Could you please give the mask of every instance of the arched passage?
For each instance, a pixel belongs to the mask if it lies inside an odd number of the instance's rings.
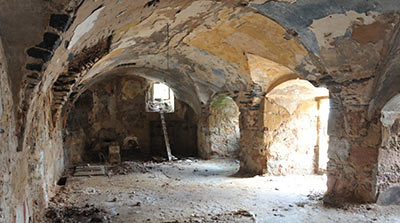
[[[95,83],[82,93],[70,109],[64,131],[64,144],[66,155],[66,159],[70,164],[95,163],[102,163],[109,162],[109,146],[116,146],[120,148],[121,161],[141,159],[146,159],[151,156],[165,157],[165,144],[161,126],[160,114],[146,111],[146,105],[145,96],[152,82],[143,78],[135,76],[121,76],[119,77],[110,77]],[[172,154],[178,157],[197,156],[196,136],[197,114],[185,103],[177,100],[175,104],[175,112],[165,114]]]
[[[342,4],[332,1],[323,0],[316,3],[307,0],[287,1],[172,1],[145,0],[141,1],[47,1],[33,0],[26,4],[21,0],[5,1],[0,8],[1,34],[5,51],[1,59],[3,92],[1,100],[3,105],[2,138],[9,150],[1,157],[6,170],[18,169],[15,173],[6,175],[3,190],[8,192],[1,200],[6,223],[14,218],[21,222],[32,217],[34,222],[48,202],[48,192],[52,191],[54,183],[63,170],[62,139],[63,123],[59,122],[57,111],[66,108],[65,104],[79,98],[79,88],[89,88],[85,79],[93,80],[94,76],[115,71],[149,72],[161,82],[165,82],[180,93],[181,97],[198,115],[208,108],[211,96],[223,92],[239,94],[237,101],[241,111],[242,163],[243,170],[257,174],[264,173],[266,161],[263,127],[263,106],[266,93],[282,82],[294,78],[290,75],[279,78],[255,78],[251,55],[266,58],[287,68],[315,84],[326,84],[331,92],[332,106],[330,132],[329,193],[326,199],[340,204],[346,201],[374,202],[376,197],[376,177],[378,150],[381,143],[381,124],[374,110],[380,110],[380,104],[397,93],[399,80],[398,55],[399,41],[397,28],[399,23],[399,4],[394,0],[383,1],[373,0],[366,2],[362,0],[348,1]],[[262,82],[274,81],[266,89]]]
[[[279,85],[272,89],[266,96],[264,107],[264,136],[266,141],[267,173],[274,175],[303,174],[314,174],[326,171],[327,153],[327,117],[330,106],[326,106],[329,94],[326,89],[316,88],[307,81],[303,80],[290,80]]]
[[[231,97],[222,95],[216,97],[211,101],[210,108],[210,114],[208,118],[210,139],[210,147],[211,153],[210,157],[219,157],[238,158],[240,150],[240,140],[239,117],[240,113],[235,101]]]

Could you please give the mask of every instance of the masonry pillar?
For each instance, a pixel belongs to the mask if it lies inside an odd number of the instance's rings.
[[[328,181],[327,183],[328,189],[324,199],[325,204],[332,205],[339,205],[345,202],[355,202],[360,203],[376,201],[376,177],[377,167],[378,149],[381,142],[381,125],[377,117],[368,120],[368,105],[344,105],[345,99],[335,94],[331,94],[330,103],[331,101],[331,107],[328,127],[329,143],[328,156],[329,160],[327,168],[328,174]]]
[[[198,121],[197,130],[197,136],[198,154],[200,158],[205,159],[210,159],[211,157],[211,150],[210,133],[210,129],[208,121],[209,114],[209,110],[208,106],[205,108],[203,108]]]
[[[240,123],[240,159],[241,163],[239,172],[251,174],[262,174],[266,173],[266,162],[263,123],[263,108],[262,103],[265,96],[261,88],[257,85],[253,85],[251,90],[239,97]]]

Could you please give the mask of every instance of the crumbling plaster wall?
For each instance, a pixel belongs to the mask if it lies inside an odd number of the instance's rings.
[[[264,135],[266,143],[266,153],[267,159],[266,163],[267,173],[273,175],[308,174],[316,174],[316,149],[318,137],[317,125],[318,113],[318,102],[314,99],[303,101],[300,102],[295,110],[290,113],[286,108],[277,104],[273,100],[266,98],[264,106]]]
[[[328,171],[328,191],[324,198],[325,203],[335,205],[345,201],[372,202],[376,201],[376,180],[378,153],[378,149],[381,142],[381,127],[377,106],[369,106],[381,100],[374,100],[381,87],[386,91],[395,91],[392,85],[381,85],[382,82],[397,82],[393,72],[394,64],[398,64],[395,54],[398,44],[392,40],[397,39],[399,5],[397,1],[366,1],[359,0],[340,3],[326,0],[316,2],[309,0],[299,0],[291,4],[272,1],[253,6],[285,27],[291,33],[295,33],[306,48],[312,52],[307,58],[297,65],[296,69],[301,76],[317,85],[325,85],[329,88],[330,94],[331,108],[328,131],[330,137]]]
[[[219,157],[238,158],[240,146],[240,140],[239,117],[240,113],[235,101],[231,98],[227,96],[222,95],[214,97],[212,101],[210,107],[210,114],[208,118],[211,149],[209,157]]]
[[[141,158],[154,154],[158,154],[160,149],[164,152],[163,148],[164,142],[161,132],[158,132],[155,124],[160,124],[160,117],[159,113],[145,112],[145,96],[146,92],[149,88],[150,82],[142,78],[136,77],[115,77],[103,80],[93,85],[80,96],[69,114],[64,133],[65,141],[65,150],[69,158],[69,164],[78,164],[94,162],[102,162],[107,161],[107,157],[108,146],[117,143],[120,147],[123,155],[127,149],[126,157],[122,157],[123,160]],[[197,117],[191,108],[186,104],[176,100],[176,109],[174,113],[169,113],[165,114],[172,151],[174,155],[197,155],[196,140],[196,131],[189,131],[196,129]],[[135,151],[126,144],[129,140],[134,138],[138,141],[139,151]],[[100,160],[101,153],[106,160]],[[161,134],[159,138],[157,134]]]
[[[400,128],[400,96],[396,95],[384,106],[381,112],[382,132],[382,144],[379,149],[378,166],[378,177],[377,181],[378,187],[377,189],[380,194],[385,191],[391,187],[400,185]]]
[[[14,103],[12,98],[9,84],[7,64],[1,42],[0,44],[1,106],[1,128],[5,132],[0,134],[1,162],[1,198],[0,218],[2,222],[28,222],[38,218],[37,214],[47,205],[48,196],[63,168],[63,161],[61,146],[62,142],[57,132],[51,132],[48,125],[51,120],[50,111],[48,106],[50,102],[49,98],[39,94],[37,99],[42,101],[42,103],[32,103],[34,108],[27,114],[31,121],[29,123],[26,136],[23,141],[26,149],[21,152],[17,152],[18,141],[17,140],[17,122],[13,110]]]
[[[13,109],[21,108],[16,123],[20,156],[30,158],[29,162],[21,162],[20,174],[25,176],[19,187],[26,187],[27,181],[24,165],[28,163],[40,171],[31,185],[38,199],[38,204],[42,204],[56,176],[61,173],[62,163],[61,133],[59,115],[65,104],[73,104],[74,97],[93,80],[106,74],[135,74],[166,82],[177,92],[177,96],[200,113],[209,102],[211,95],[224,91],[240,95],[237,100],[241,113],[241,169],[255,173],[261,173],[265,160],[258,155],[264,153],[262,125],[262,103],[265,92],[259,83],[255,84],[251,77],[246,52],[263,57],[296,71],[300,76],[317,84],[327,85],[331,93],[331,112],[329,130],[330,139],[328,192],[325,201],[329,203],[339,203],[346,201],[370,202],[375,200],[376,190],[377,149],[381,143],[381,128],[377,112],[379,106],[369,106],[371,99],[378,95],[374,103],[385,101],[378,98],[393,97],[396,92],[392,90],[398,83],[398,40],[396,33],[400,6],[396,0],[378,1],[353,0],[348,2],[299,0],[289,3],[278,1],[255,1],[253,5],[239,4],[235,1],[163,1],[148,5],[146,0],[132,1],[83,1],[71,1],[70,5],[61,0],[50,8],[60,14],[68,14],[74,19],[69,29],[58,31],[45,26],[49,22],[49,7],[42,2],[16,0],[2,2],[0,23],[7,47],[7,62],[17,62],[10,69],[13,75],[8,76],[14,101]],[[38,59],[28,58],[25,50],[41,42],[41,33],[50,30],[61,37],[59,48],[51,51],[52,59],[44,64]],[[74,46],[68,47],[77,26],[86,20],[93,11],[104,6],[93,24]],[[32,72],[21,67],[34,62],[42,65],[40,71],[35,71],[33,85],[26,84]],[[31,197],[27,210],[38,215],[37,206]],[[99,54],[95,49],[88,54],[88,49],[103,41],[105,45]],[[26,85],[33,87],[29,92],[21,87]],[[13,201],[23,207],[23,199]],[[12,148],[16,145],[12,141],[7,147]],[[26,105],[17,106],[22,100]],[[63,93],[57,95],[53,89]],[[25,35],[28,29],[32,35]],[[41,9],[31,10],[30,6]],[[2,111],[9,115],[7,108]]]
[[[148,7],[144,1],[128,5],[124,2],[117,4],[107,2],[103,3],[85,2],[80,8],[76,16],[76,23],[72,24],[69,31],[65,35],[65,39],[71,39],[75,35],[72,30],[76,29],[77,24],[84,22],[96,7],[101,11],[94,24],[81,38],[80,44],[76,44],[69,48],[69,58],[78,59],[84,56],[90,47],[110,35],[113,37],[109,49],[109,53],[105,55],[94,56],[92,61],[77,61],[83,69],[76,73],[65,71],[59,75],[60,85],[56,88],[65,95],[58,95],[54,103],[57,110],[73,102],[76,97],[91,81],[105,75],[126,74],[133,74],[152,79],[165,81],[175,91],[178,98],[187,103],[198,113],[210,102],[210,97],[219,91],[227,92],[231,95],[241,91],[241,95],[237,101],[244,113],[256,113],[255,109],[260,107],[261,97],[253,96],[254,92],[262,94],[258,86],[252,84],[251,78],[247,75],[248,69],[246,53],[261,56],[280,63],[293,69],[298,61],[302,59],[307,53],[303,47],[294,39],[274,38],[278,36],[284,36],[286,32],[281,26],[266,17],[258,15],[254,10],[234,1],[215,2],[207,1],[158,2]],[[242,123],[244,127],[241,131],[250,131],[244,139],[253,139],[252,135],[258,131],[250,115],[246,114]],[[257,144],[243,142],[245,146],[255,146],[250,150],[257,150]],[[136,7],[142,8],[140,13],[134,13]],[[114,17],[120,22],[116,24]],[[210,39],[215,42],[209,44]],[[249,159],[249,165],[253,160]],[[255,167],[260,163],[256,162]]]
[[[316,173],[318,166],[317,156],[318,132],[318,123],[319,111],[317,98],[322,97],[328,97],[328,90],[321,88],[316,88],[307,81],[303,80],[295,79],[285,81],[272,89],[267,93],[261,91],[260,105],[252,111],[257,112],[258,123],[253,123],[258,126],[255,132],[260,139],[257,146],[258,150],[241,150],[242,154],[253,151],[252,161],[256,160],[258,165],[253,167],[253,171],[275,175],[300,174],[311,174]],[[287,68],[271,71],[281,75],[280,80],[285,80],[293,77],[292,73],[283,74],[287,72]],[[269,85],[265,85],[260,89],[268,89],[277,83],[272,81]],[[250,171],[244,167],[241,171]],[[241,140],[247,140],[242,137]]]

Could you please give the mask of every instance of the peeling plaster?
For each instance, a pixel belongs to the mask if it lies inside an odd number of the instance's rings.
[[[294,114],[293,113],[301,102],[312,99],[318,97],[329,97],[329,91],[324,88],[315,88],[309,81],[302,80],[296,79],[298,80],[293,80],[287,81],[281,84],[274,88],[271,92],[266,95],[267,98],[269,98],[279,105],[286,109],[290,114]]]
[[[307,53],[305,49],[294,40],[284,40],[283,35],[287,32],[282,27],[273,21],[261,15],[253,13],[249,13],[237,19],[235,18],[219,24],[214,29],[194,33],[186,38],[184,42],[216,56],[223,58],[234,67],[238,68],[240,72],[248,73],[248,67],[247,60],[244,53],[249,53],[263,57],[291,68],[295,67],[300,56],[304,57]]]
[[[88,17],[80,24],[75,28],[73,37],[72,38],[68,47],[68,50],[72,48],[80,39],[82,37],[91,30],[94,26],[97,19],[104,7],[101,7],[94,12]]]
[[[250,72],[251,79],[256,83],[262,87],[264,91],[268,92],[274,83],[280,80],[289,79],[294,76],[298,76],[293,71],[286,67],[267,59],[251,54],[246,54],[248,61]]]
[[[349,29],[353,23],[357,22],[362,24],[367,25],[371,24],[375,22],[375,18],[378,13],[368,13],[366,16],[366,13],[358,13],[354,11],[349,11],[342,14],[332,14],[328,16],[321,19],[313,20],[313,22],[309,28],[315,35],[317,40],[320,47],[333,48],[334,46],[332,43],[335,39],[343,37],[348,35]]]
[[[118,47],[117,45],[116,49],[123,49],[128,47],[133,46],[136,44],[135,38],[133,37],[128,37],[130,38],[126,38],[118,42]]]
[[[349,11],[354,11],[361,14],[374,12],[381,13],[388,13],[400,11],[400,5],[397,0],[387,0],[383,1],[379,0],[371,0],[369,1],[361,0],[343,1],[321,0],[316,1],[314,0],[298,0],[292,4],[288,4],[284,2],[273,1],[269,1],[264,4],[251,4],[252,7],[258,10],[263,14],[273,19],[287,29],[293,30],[297,32],[301,41],[307,49],[311,50],[314,54],[319,54],[320,48],[316,37],[313,32],[309,28],[314,20],[318,20],[335,14],[344,14]]]
[[[196,17],[202,14],[203,13],[205,13],[215,6],[215,1],[195,1],[189,6],[183,10],[174,17],[176,17],[174,22],[171,27],[175,27],[176,25],[181,24],[186,21],[190,19],[192,17]]]
[[[262,77],[264,70],[258,66],[251,72],[248,58],[243,54],[250,53],[280,63],[293,70],[297,65],[310,72],[309,79],[319,80],[323,72],[313,59],[298,41],[301,40],[308,50],[319,54],[320,46],[329,47],[332,40],[339,39],[350,34],[348,28],[354,23],[363,24],[359,27],[353,26],[353,38],[357,28],[362,39],[357,41],[350,40],[335,49],[346,49],[340,55],[332,50],[327,56],[337,57],[352,64],[352,71],[365,71],[358,67],[376,67],[371,61],[379,62],[381,57],[363,56],[377,53],[378,45],[373,45],[367,35],[362,35],[367,31],[374,30],[373,35],[381,30],[366,26],[374,19],[370,16],[379,12],[394,12],[400,8],[397,0],[354,0],[350,1],[314,0],[281,0],[271,1],[255,0],[252,4],[260,3],[258,7],[264,16],[246,7],[237,6],[233,0],[227,4],[223,1],[203,1],[189,2],[173,1],[144,9],[142,4],[137,8],[136,1],[128,2],[123,6],[124,13],[119,14],[121,9],[114,10],[115,2],[103,1],[108,10],[88,24],[89,28],[78,30],[83,24],[78,25],[75,30],[69,30],[64,36],[71,37],[75,31],[70,48],[74,45],[81,50],[102,35],[105,28],[114,34],[113,51],[96,63],[88,73],[81,73],[86,78],[97,78],[108,72],[112,75],[137,75],[166,81],[199,113],[202,108],[201,102],[207,104],[211,95],[219,91],[230,91],[235,89],[242,93],[251,81],[258,82],[265,81]],[[68,54],[72,52],[60,47],[47,68],[42,84],[38,87],[43,95],[35,95],[31,102],[30,113],[31,125],[39,129],[39,137],[27,131],[27,138],[33,138],[46,144],[38,144],[40,151],[44,151],[45,166],[40,154],[32,159],[41,158],[29,163],[35,165],[40,162],[39,170],[45,169],[47,173],[41,172],[36,177],[46,179],[39,182],[46,197],[56,172],[61,173],[60,165],[54,170],[54,164],[61,165],[57,159],[62,156],[60,148],[62,138],[58,135],[48,131],[47,120],[35,120],[37,111],[43,111],[49,103],[43,99],[47,97],[52,100],[51,95],[44,96],[56,75],[61,73]],[[344,129],[341,118],[336,118],[334,122],[338,137],[332,140],[331,159],[332,165],[343,165],[349,173],[345,173],[341,180],[346,187],[356,181],[362,187],[366,185],[360,180],[354,180],[352,176],[361,173],[361,169],[350,169],[348,158],[357,142],[350,138],[345,138],[340,131]],[[260,164],[255,158],[262,144],[256,132],[252,132],[252,128],[256,129],[259,122],[255,110],[249,111],[244,110],[243,119],[247,132],[244,138],[252,139],[244,143],[245,159],[250,167]],[[369,89],[369,84],[350,84],[357,87],[345,88],[348,97],[359,99],[357,95],[369,96],[368,92],[359,89]],[[165,70],[167,63],[165,57],[167,37],[166,25],[170,23],[170,46],[174,47],[170,62],[170,70]],[[4,105],[3,117],[9,113],[9,95],[4,90],[0,99]],[[351,73],[337,72],[347,79],[357,81],[367,77],[368,72],[358,72],[367,76],[357,77]],[[80,9],[77,17],[82,21],[91,13],[91,1],[88,1],[86,11]],[[352,114],[352,124],[356,129],[359,122],[366,122],[356,113]],[[28,191],[34,198],[39,197],[37,186],[33,185]],[[247,101],[242,101],[256,109],[257,98],[252,97]],[[86,87],[93,80],[83,79],[76,82]],[[352,46],[363,42],[370,46],[360,49]],[[368,102],[358,100],[352,104],[365,106]],[[336,20],[344,20],[345,25],[339,25]],[[325,66],[327,61],[321,60],[321,68]],[[383,39],[374,35],[373,41]],[[126,64],[125,70],[116,67]],[[331,77],[335,81],[339,80],[338,75]],[[9,138],[16,135],[10,130]],[[20,186],[26,182],[15,182]],[[342,110],[337,109],[337,113],[343,114]],[[337,70],[342,67],[338,66],[331,69]],[[16,162],[11,168],[21,164]],[[380,26],[378,19],[375,26]],[[333,34],[325,33],[333,30]],[[44,106],[39,106],[43,100]],[[356,19],[360,16],[363,21]],[[16,126],[10,122],[9,126]],[[16,143],[9,143],[10,147]],[[348,98],[342,101],[347,103]],[[324,40],[325,34],[329,34]]]

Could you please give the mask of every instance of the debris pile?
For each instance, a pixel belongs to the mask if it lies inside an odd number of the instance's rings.
[[[111,222],[109,215],[105,210],[94,207],[94,205],[85,205],[84,207],[68,206],[64,206],[58,207],[50,206],[46,211],[42,222],[49,223],[90,223],[94,222],[105,223]]]
[[[202,215],[192,214],[189,219],[184,220],[183,222],[193,223],[204,222],[210,223],[231,222],[251,223],[255,223],[257,222],[255,214],[246,210],[241,209],[237,211],[228,212],[224,212],[216,214],[209,214],[205,216]],[[165,221],[162,223],[178,223],[183,221],[177,220],[173,220],[171,221]]]
[[[129,173],[139,172],[140,173],[149,173],[149,171],[145,165],[141,163],[133,162],[124,162],[119,165],[116,165],[108,168],[108,176],[115,175],[125,175]]]

